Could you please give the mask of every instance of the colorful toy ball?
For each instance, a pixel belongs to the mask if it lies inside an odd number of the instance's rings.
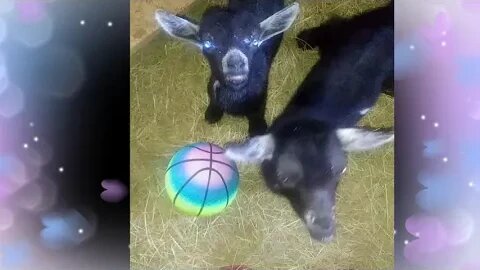
[[[211,216],[220,213],[233,201],[236,196],[239,182],[239,174],[235,163],[226,157],[222,148],[216,145],[209,143],[196,143],[184,147],[175,153],[168,165],[165,178],[166,188],[168,195],[175,207],[184,213],[189,215],[204,216]]]

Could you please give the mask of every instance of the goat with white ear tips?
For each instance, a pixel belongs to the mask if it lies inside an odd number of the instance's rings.
[[[178,16],[162,10],[157,10],[155,13],[155,18],[159,26],[167,33],[171,36],[191,43],[201,48],[201,44],[199,41],[199,26],[188,20]]]
[[[348,152],[355,152],[372,150],[372,149],[380,147],[394,140],[394,132],[373,131],[365,129],[359,128],[343,128],[337,130],[336,133],[341,143],[344,150]]]
[[[252,137],[243,143],[227,144],[226,155],[237,162],[259,164],[264,181],[271,191],[285,197],[306,227],[312,238],[324,242],[333,241],[335,234],[335,208],[337,187],[346,169],[348,152],[373,150],[395,140],[393,132],[361,128],[356,125],[375,104],[382,91],[382,84],[390,78],[393,71],[393,9],[387,6],[342,22],[341,29],[346,30],[352,35],[344,35],[340,40],[333,34],[328,44],[322,43],[322,57],[313,67],[283,112],[275,119],[265,135]],[[332,25],[324,27],[333,33],[339,27],[336,20]],[[323,39],[325,31],[320,28]]]
[[[170,36],[194,45],[201,50],[210,65],[211,75],[207,88],[209,99],[209,104],[205,112],[205,120],[209,123],[216,123],[221,119],[224,113],[246,117],[249,123],[249,136],[264,134],[267,128],[267,124],[264,118],[267,94],[269,72],[282,40],[284,32],[290,28],[298,15],[300,8],[296,2],[286,7],[283,0],[230,0],[227,7],[212,7],[206,10],[198,24],[189,19],[178,16],[158,9],[155,14],[155,18],[160,28]]]
[[[265,41],[272,37],[285,31],[290,28],[298,15],[300,11],[300,7],[298,3],[294,2],[294,3],[271,16],[260,23],[261,33],[259,37],[259,44],[261,44]]]
[[[274,150],[275,144],[273,136],[270,134],[266,134],[268,135],[257,136],[249,139],[242,143],[230,143],[226,145],[225,155],[231,159],[241,163],[260,164],[264,161],[272,158]]]

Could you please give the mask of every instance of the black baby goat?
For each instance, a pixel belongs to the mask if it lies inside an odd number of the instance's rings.
[[[285,8],[283,0],[230,0],[227,7],[211,7],[204,13],[199,26],[190,20],[162,11],[156,11],[156,19],[160,26],[171,36],[190,42],[200,48],[210,64],[211,76],[207,87],[210,101],[204,117],[210,123],[218,122],[225,112],[233,115],[246,116],[249,121],[249,135],[255,135],[264,134],[268,126],[264,118],[270,67],[282,40],[282,33],[290,27],[300,11],[297,2]]]
[[[326,242],[331,241],[335,233],[335,195],[338,183],[346,168],[346,152],[370,150],[394,140],[394,132],[373,131],[355,126],[358,122],[376,102],[382,90],[382,86],[387,78],[392,74],[394,53],[393,12],[382,20],[389,20],[386,24],[378,17],[369,19],[378,19],[374,23],[367,26],[357,22],[358,18],[351,23],[349,36],[335,41],[333,34],[328,49],[322,51],[322,58],[312,69],[285,110],[274,122],[265,135],[253,137],[242,143],[227,145],[226,153],[232,160],[261,164],[262,172],[267,185],[272,191],[286,197],[296,212],[304,222],[313,238]],[[373,16],[373,12],[362,16]],[[385,7],[379,10],[390,9]]]

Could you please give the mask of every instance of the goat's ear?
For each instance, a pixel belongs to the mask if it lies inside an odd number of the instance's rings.
[[[394,132],[375,131],[359,128],[343,128],[341,129],[337,129],[336,133],[341,143],[344,150],[348,152],[363,151],[370,150],[381,146],[394,140]]]
[[[197,46],[201,46],[199,36],[199,26],[193,23],[188,20],[167,12],[162,10],[157,10],[155,13],[155,18],[159,26],[170,35],[177,38],[193,43]]]
[[[260,44],[270,38],[287,30],[290,28],[297,16],[300,10],[299,3],[295,2],[287,7],[277,12],[260,23],[260,36],[259,40]]]
[[[272,158],[275,147],[274,137],[270,134],[266,134],[268,135],[257,136],[249,139],[242,143],[227,143],[226,148],[225,154],[231,159],[238,162],[243,163],[248,163],[259,164],[265,160],[268,160]]]

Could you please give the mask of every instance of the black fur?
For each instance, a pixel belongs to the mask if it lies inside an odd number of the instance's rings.
[[[380,8],[349,18],[334,17],[330,19],[325,23],[318,27],[305,30],[299,33],[297,37],[297,41],[298,47],[305,50],[318,49],[321,55],[332,55],[339,49],[338,44],[346,44],[353,34],[358,35],[360,28],[367,36],[372,29],[384,26],[385,27],[393,27],[392,15],[394,11],[393,0],[387,6]],[[382,91],[386,94],[393,97],[394,95],[394,82],[393,71],[383,85]]]
[[[162,27],[172,35],[191,42],[200,47],[211,68],[211,75],[208,85],[209,104],[205,114],[206,121],[210,123],[218,122],[225,112],[237,116],[246,116],[249,122],[249,135],[263,134],[268,127],[264,117],[270,68],[281,43],[284,31],[289,27],[298,13],[298,3],[285,10],[284,0],[230,0],[227,7],[211,7],[204,14],[198,26],[188,20],[178,20],[178,16],[173,16],[162,11],[157,12],[157,19]],[[274,16],[277,20],[263,22],[279,11],[281,16]]]
[[[218,48],[211,51],[204,49],[204,53],[210,64],[212,72],[209,84],[208,91],[210,102],[204,118],[210,123],[215,123],[221,119],[224,112],[239,116],[246,116],[249,122],[249,135],[255,135],[264,133],[267,127],[264,117],[268,84],[268,76],[272,62],[279,48],[283,35],[281,34],[269,40],[256,49],[251,49],[242,43],[243,38],[250,36],[260,22],[284,7],[283,0],[242,1],[238,0],[231,0],[228,8],[212,8],[204,14],[200,28],[200,36],[206,40],[209,36],[217,39]],[[249,52],[248,58],[252,61],[248,81],[242,88],[235,88],[228,86],[225,82],[219,64],[222,60],[217,58],[224,55],[225,51],[234,44]],[[213,85],[217,79],[221,85],[214,91]]]
[[[299,216],[304,220],[312,237],[322,241],[331,241],[335,231],[335,194],[338,182],[346,168],[346,152],[349,136],[342,137],[338,131],[353,130],[362,132],[355,134],[359,142],[356,149],[370,149],[376,146],[362,143],[368,142],[367,137],[384,133],[364,131],[355,127],[364,114],[365,110],[375,105],[385,82],[393,72],[393,42],[394,38],[393,27],[393,13],[391,7],[387,6],[361,15],[349,20],[334,20],[332,25],[328,24],[320,26],[309,33],[323,33],[314,44],[321,48],[321,58],[311,70],[284,111],[274,122],[268,130],[267,135],[250,139],[246,143],[227,147],[227,155],[238,160],[249,160],[262,163],[262,173],[268,187],[273,191],[286,197]],[[393,138],[393,134],[388,134],[377,141],[385,144]]]

